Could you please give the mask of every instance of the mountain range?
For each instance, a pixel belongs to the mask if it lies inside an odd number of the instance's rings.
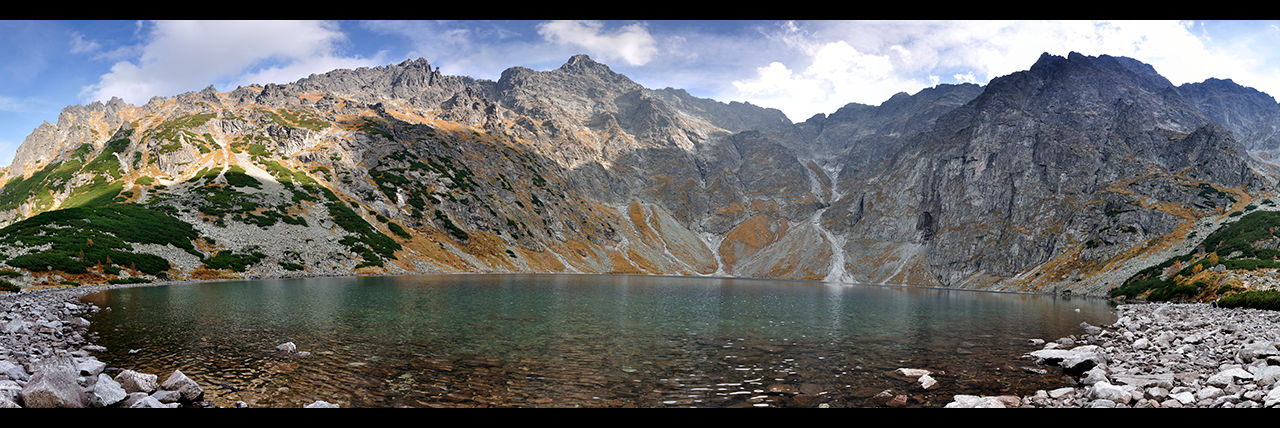
[[[727,276],[1105,295],[1138,272],[1197,246],[1206,234],[1274,193],[1279,170],[1271,163],[1280,153],[1280,106],[1271,96],[1225,79],[1174,85],[1148,65],[1128,57],[1043,54],[1029,69],[993,79],[986,85],[938,85],[913,94],[899,93],[878,106],[851,104],[795,124],[777,109],[697,98],[678,88],[648,89],[582,54],[551,71],[509,68],[495,81],[445,75],[422,59],[379,67],[332,71],[285,84],[190,92],[136,106],[117,100],[65,107],[55,124],[44,123],[25,139],[0,179],[0,274],[23,286],[218,278],[434,272],[559,272]]]

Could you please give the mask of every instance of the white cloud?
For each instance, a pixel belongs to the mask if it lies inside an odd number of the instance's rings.
[[[723,98],[743,100],[784,110],[793,120],[802,120],[816,112],[830,112],[849,101],[876,105],[898,92],[912,93],[941,81],[935,76],[952,76],[955,82],[987,83],[994,78],[1030,68],[1043,52],[1063,56],[1073,51],[1092,56],[1102,55],[1127,56],[1149,64],[1175,84],[1201,81],[1210,77],[1228,78],[1270,93],[1280,93],[1280,74],[1273,73],[1258,53],[1260,46],[1238,45],[1226,50],[1209,38],[1206,26],[1196,23],[1172,21],[876,21],[872,22],[816,21],[785,23],[765,34],[771,40],[781,41],[786,49],[758,53],[755,57],[769,62],[769,66],[757,66],[756,75],[734,81],[735,93],[722,94]]]
[[[953,75],[955,81],[963,83],[974,83],[978,82],[972,72],[970,72],[963,74],[958,73]]]
[[[71,48],[70,52],[73,54],[79,54],[91,52],[98,50],[101,46],[95,41],[85,39],[83,34],[76,32],[72,32],[70,44]]]
[[[793,120],[800,121],[818,113],[829,113],[850,102],[878,104],[898,92],[915,92],[933,84],[927,75],[917,79],[897,73],[893,59],[886,55],[877,55],[860,52],[843,40],[805,47],[809,52],[809,65],[800,72],[795,72],[781,62],[772,62],[768,66],[759,68],[755,78],[733,81],[740,97],[756,104],[780,109]]]
[[[145,103],[151,96],[168,96],[187,91],[198,90],[213,83],[283,83],[301,78],[313,73],[329,71],[334,64],[346,67],[378,64],[381,60],[338,56],[337,45],[346,38],[332,23],[312,21],[161,21],[148,26],[147,41],[139,48],[140,54],[135,61],[121,61],[114,64],[109,72],[101,76],[99,82],[81,89],[82,96],[88,100],[106,100],[115,95],[133,104]]]
[[[643,65],[649,62],[658,51],[656,42],[643,24],[632,24],[624,26],[611,33],[603,32],[603,22],[551,21],[539,25],[537,31],[547,41],[562,45],[572,45],[586,50],[590,54],[606,60],[620,59],[631,65]]]

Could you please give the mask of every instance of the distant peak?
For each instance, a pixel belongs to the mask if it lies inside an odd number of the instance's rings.
[[[612,70],[607,66],[592,60],[587,54],[579,54],[573,56],[563,65],[558,69],[562,71],[584,74],[595,73],[602,73],[613,74]]]

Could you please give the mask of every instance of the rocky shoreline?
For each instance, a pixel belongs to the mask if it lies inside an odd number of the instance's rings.
[[[1045,343],[1033,338],[1033,344],[1043,343],[1043,348],[1025,355],[1039,364],[1059,366],[1077,384],[1048,391],[1041,390],[1028,397],[956,395],[946,407],[1112,408],[1117,407],[1144,408],[1251,408],[1280,406],[1280,329],[1280,312],[1252,309],[1227,309],[1199,303],[1146,303],[1118,305],[1116,323],[1102,327],[1083,324],[1084,334]]]
[[[1280,312],[1249,309],[1225,309],[1202,304],[1141,303],[1117,306],[1117,322],[1106,326],[1082,324],[1083,334],[1047,341],[1031,338],[1031,343],[1042,348],[1023,356],[1039,364],[1060,367],[1072,385],[1023,397],[956,395],[946,407],[1094,408],[1099,407],[1280,407],[1280,332]],[[159,376],[112,368],[92,355],[106,349],[92,344],[87,318],[104,309],[79,301],[83,296],[107,289],[167,285],[191,281],[73,287],[0,294],[0,407],[214,407],[203,400],[203,389],[176,369],[161,382]],[[330,403],[316,402],[306,407],[332,407]]]
[[[162,381],[157,375],[112,368],[91,354],[107,350],[91,343],[92,336],[87,331],[90,323],[86,318],[104,309],[79,301],[83,296],[108,289],[169,285],[192,281],[170,281],[166,282],[104,285],[35,290],[18,293],[0,294],[0,408],[64,408],[109,407],[140,408],[215,407],[213,403],[204,400],[204,388],[176,369]],[[317,401],[304,406],[308,408],[334,408],[339,406],[322,401]],[[234,407],[245,407],[240,401]],[[117,372],[113,377],[104,372]]]

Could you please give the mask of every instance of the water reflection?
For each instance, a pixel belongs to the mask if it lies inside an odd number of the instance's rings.
[[[223,406],[239,400],[260,406],[298,406],[319,399],[351,406],[706,406],[867,406],[884,404],[871,397],[886,389],[911,396],[910,405],[942,405],[955,393],[1027,392],[1062,385],[1056,374],[1038,375],[1023,370],[1017,356],[1030,350],[1027,338],[1051,339],[1079,332],[1080,321],[1101,324],[1113,321],[1111,307],[1100,301],[900,287],[838,286],[801,282],[635,276],[538,275],[437,275],[410,277],[267,280],[113,290],[85,297],[99,306],[113,308],[94,317],[92,329],[109,351],[100,357],[115,366],[166,376],[177,368],[206,386],[208,398]],[[900,366],[937,370],[941,387],[927,391],[887,374]],[[299,360],[274,356],[275,346],[288,340],[314,355]]]

